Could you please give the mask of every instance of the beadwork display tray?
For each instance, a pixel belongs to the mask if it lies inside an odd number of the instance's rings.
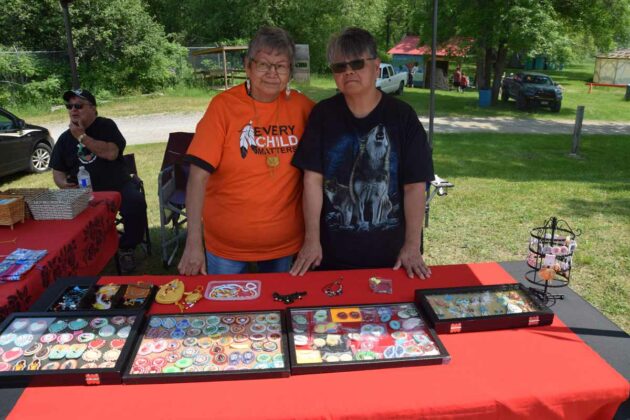
[[[63,313],[35,312],[13,313],[0,324],[0,386],[6,387],[25,386],[91,385],[120,384],[122,371],[143,317],[141,312],[120,312],[108,311],[107,313],[81,312]]]
[[[185,382],[282,377],[289,377],[290,369],[284,317],[281,311],[248,311],[238,312],[176,314],[153,315],[147,321],[141,335],[135,345],[123,376],[123,382],[129,384]]]
[[[111,308],[107,309],[99,309],[93,306],[96,299],[96,293],[102,287],[107,285],[94,284],[90,285],[80,284],[71,284],[61,290],[56,297],[48,307],[46,311],[55,312],[92,311],[100,312],[115,311],[128,311],[147,310],[153,301],[157,290],[155,286],[146,284],[150,289],[147,297],[140,302],[126,305],[125,294],[129,286],[137,286],[133,284],[119,284],[120,287],[111,300]],[[65,307],[61,304],[67,295],[77,288],[85,291],[74,309],[70,307]]]
[[[551,324],[555,314],[526,288],[520,284],[501,284],[501,285],[415,290],[416,304],[423,310],[438,333],[455,333],[538,326]]]
[[[444,364],[450,362],[450,356],[440,340],[421,315],[413,303],[394,303],[378,305],[355,305],[303,308],[295,308],[287,311],[287,323],[289,327],[289,340],[291,360],[291,370],[292,374],[330,372],[419,365]]]

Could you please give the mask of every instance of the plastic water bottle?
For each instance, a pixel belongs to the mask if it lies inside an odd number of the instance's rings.
[[[80,166],[79,169],[77,176],[78,184],[79,184],[79,188],[88,190],[91,199],[93,198],[91,180],[89,172],[86,170],[84,166]]]

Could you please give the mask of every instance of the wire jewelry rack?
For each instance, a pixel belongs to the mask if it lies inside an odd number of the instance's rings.
[[[574,253],[577,246],[576,238],[582,234],[581,230],[572,228],[567,222],[556,217],[551,217],[540,227],[533,228],[530,233],[530,238],[528,250],[527,265],[532,269],[526,272],[525,277],[533,285],[542,287],[542,289],[535,287],[528,288],[545,303],[565,299],[563,294],[553,293],[551,290],[568,286],[570,282]]]

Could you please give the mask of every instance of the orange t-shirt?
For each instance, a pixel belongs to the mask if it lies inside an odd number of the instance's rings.
[[[269,103],[257,102],[247,94],[244,85],[239,85],[219,94],[211,101],[205,114],[198,124],[195,135],[187,151],[188,155],[203,161],[199,166],[212,171],[207,184],[203,211],[204,239],[207,250],[220,257],[241,261],[261,261],[283,257],[296,253],[303,243],[304,229],[302,209],[302,181],[301,172],[291,165],[291,160],[303,133],[307,118],[314,104],[309,98],[293,90],[288,99],[283,91],[276,101]]]

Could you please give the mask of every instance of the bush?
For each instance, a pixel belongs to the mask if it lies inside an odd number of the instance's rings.
[[[162,26],[155,21],[147,11],[143,0],[91,0],[72,3],[69,8],[80,82],[81,86],[96,91],[109,91],[116,95],[134,92],[148,93],[175,85],[179,78],[188,74],[187,50],[177,43],[169,40]],[[3,39],[20,50],[40,50],[65,51],[67,47],[63,29],[64,25],[58,0],[7,0],[8,4],[0,15],[0,27],[13,27],[14,31],[3,33]],[[66,55],[62,60],[36,60],[14,55],[12,65],[0,56],[0,80],[6,79],[2,76],[10,69],[12,76],[8,81],[22,85],[32,82],[47,82],[25,88],[0,86],[0,98],[11,101],[22,100],[12,96],[29,92],[39,98],[48,95],[56,82],[59,86],[53,97],[57,98],[60,92],[70,86],[70,74]]]
[[[27,52],[16,48],[10,49],[0,46],[0,104],[11,106],[30,104],[50,104],[52,100],[58,96],[62,83],[61,78],[53,71],[54,65],[48,65],[45,59],[35,57]]]

